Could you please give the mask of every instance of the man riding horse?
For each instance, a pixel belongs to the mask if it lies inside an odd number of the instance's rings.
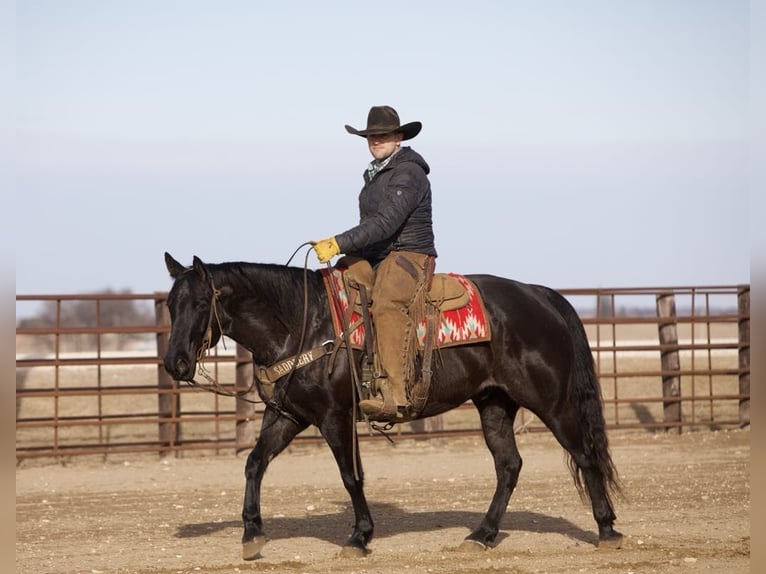
[[[359,407],[371,420],[392,421],[405,418],[409,414],[410,402],[406,390],[413,377],[413,361],[417,346],[415,331],[417,324],[416,316],[428,288],[428,284],[433,272],[436,253],[432,221],[431,189],[428,177],[430,168],[422,156],[409,147],[402,147],[401,142],[415,137],[423,127],[420,121],[401,125],[397,111],[388,106],[374,106],[369,111],[366,129],[360,131],[346,124],[346,132],[366,138],[373,159],[363,173],[364,184],[359,195],[360,223],[350,229],[327,239],[311,242],[319,260],[324,264],[340,253],[368,261],[375,271],[371,310],[375,325],[379,366],[374,376],[379,394],[370,399],[360,401]]]

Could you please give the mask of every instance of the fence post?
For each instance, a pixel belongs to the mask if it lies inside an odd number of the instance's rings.
[[[176,457],[180,457],[181,451],[175,449],[180,440],[180,423],[175,422],[180,412],[180,395],[176,392],[177,384],[165,370],[160,361],[157,374],[158,388],[158,438],[161,457],[167,457],[174,449]],[[169,341],[169,333],[164,327],[170,326],[170,319],[164,294],[156,294],[155,301],[155,317],[158,328],[157,333],[157,349],[158,357],[162,360],[167,352]]]
[[[743,427],[750,424],[750,285],[740,285],[738,289],[738,347],[739,369],[739,393],[741,397],[739,401],[739,416],[740,422]]]
[[[680,368],[680,361],[678,349],[678,342],[675,299],[673,292],[657,293],[656,301],[661,358],[663,403],[663,421],[667,423],[680,423],[682,419],[682,414],[680,397],[681,393]],[[677,432],[681,434],[681,425],[679,424],[675,427]],[[667,426],[665,430],[670,430],[672,426]]]
[[[244,451],[249,451],[255,443],[257,431],[255,417],[255,406],[254,402],[257,398],[257,394],[253,385],[253,366],[251,353],[241,345],[236,344],[236,368],[235,391],[239,393],[251,389],[242,399],[236,399],[236,431],[235,446],[237,454]]]

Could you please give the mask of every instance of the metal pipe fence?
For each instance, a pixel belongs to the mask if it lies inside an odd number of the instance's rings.
[[[252,448],[264,409],[253,390],[248,393],[249,402],[211,393],[171,380],[161,365],[170,329],[164,292],[144,295],[107,293],[86,295],[16,295],[17,306],[43,306],[47,313],[16,322],[16,459],[147,452],[178,456],[194,452],[233,452]],[[734,286],[559,290],[577,309],[586,329],[601,382],[606,423],[610,429],[680,432],[692,428],[724,428],[750,424],[749,285]],[[397,425],[393,437],[429,438],[481,433],[478,416],[469,402],[454,411],[423,421]],[[214,349],[207,365],[213,376],[226,390],[243,392],[251,389],[252,371],[250,353],[226,339]],[[522,410],[516,420],[517,432],[537,432],[546,428],[532,413]],[[310,428],[298,437],[299,441],[322,441],[316,430]],[[361,423],[359,429],[361,439],[377,438]],[[115,313],[115,304],[129,307],[131,315]]]

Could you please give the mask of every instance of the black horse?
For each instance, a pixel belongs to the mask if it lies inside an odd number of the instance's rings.
[[[599,546],[620,547],[622,535],[614,529],[613,494],[619,490],[617,473],[609,451],[599,385],[584,328],[571,304],[552,289],[488,275],[471,276],[481,294],[491,321],[492,341],[443,349],[434,364],[431,390],[421,418],[438,415],[471,400],[478,410],[486,443],[494,458],[497,486],[489,508],[481,523],[466,538],[461,547],[482,549],[493,543],[523,464],[514,437],[514,418],[520,406],[529,409],[548,427],[569,455],[569,467],[580,495],[589,498],[598,528]],[[303,349],[317,348],[335,335],[321,272],[271,264],[238,263],[204,264],[196,255],[188,269],[165,253],[166,264],[174,283],[167,297],[172,327],[164,368],[178,381],[192,381],[199,355],[225,335],[252,351],[254,364],[270,365],[299,353],[298,344],[303,339]],[[309,424],[318,427],[333,453],[355,512],[354,530],[343,548],[343,555],[364,555],[373,534],[373,523],[364,492],[359,451],[353,433],[355,422],[351,371],[346,361],[338,360],[328,376],[328,356],[291,371],[288,385],[277,386],[281,409],[266,409],[257,441],[245,464],[243,557],[257,559],[266,541],[260,507],[261,485],[268,464]]]

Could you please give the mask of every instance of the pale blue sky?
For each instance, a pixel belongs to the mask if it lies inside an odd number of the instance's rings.
[[[370,105],[389,104],[398,110],[403,122],[421,120],[424,131],[410,144],[430,162],[439,271],[491,273],[559,288],[735,284],[750,281],[748,217],[749,125],[749,2],[734,0],[552,0],[453,2],[264,2],[241,0],[25,0],[16,6],[16,291],[20,294],[95,292],[108,288],[144,293],[168,289],[163,251],[186,263],[195,254],[210,262],[242,260],[283,263],[301,242],[333,235],[355,224],[362,170],[370,158],[363,139],[345,133],[344,123],[363,128]]]

